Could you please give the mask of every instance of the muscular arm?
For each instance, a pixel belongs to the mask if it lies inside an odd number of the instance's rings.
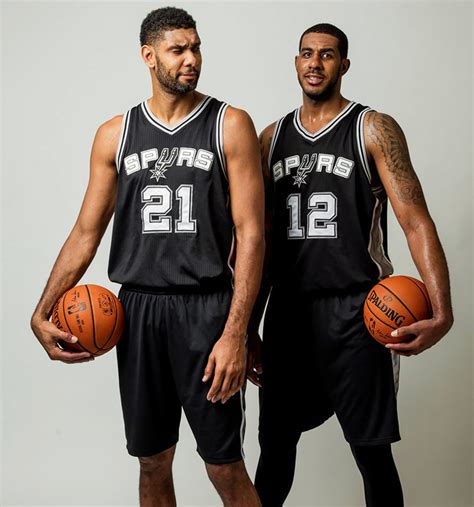
[[[69,236],[63,246],[54,265],[46,286],[31,319],[31,326],[33,331],[51,359],[67,362],[78,362],[91,357],[88,353],[74,353],[61,350],[57,344],[58,340],[75,341],[70,335],[57,330],[55,326],[48,321],[53,307],[58,298],[67,290],[75,285],[83,275],[93,258],[112,215],[115,203],[116,181],[115,154],[121,125],[121,115],[102,125],[98,130],[92,148],[90,162],[90,178],[83,202],[76,222]]]
[[[259,377],[263,372],[261,361],[261,340],[258,331],[265,307],[271,288],[270,267],[271,245],[272,215],[271,217],[272,203],[272,180],[268,160],[270,148],[276,123],[273,123],[265,128],[259,136],[262,171],[264,183],[265,195],[265,251],[264,264],[261,284],[251,316],[248,328],[248,347],[247,376],[249,380],[257,386],[261,386],[261,382]]]
[[[214,401],[225,401],[242,387],[245,377],[245,362],[246,358],[245,339],[250,316],[260,284],[264,252],[264,224],[263,187],[257,138],[253,124],[248,114],[240,110],[229,108],[224,119],[224,150],[229,181],[231,212],[235,227],[236,243],[236,255],[234,279],[234,290],[229,313],[222,336],[214,348],[210,356],[204,379],[208,378],[214,370],[214,379],[207,399]]]
[[[412,341],[400,344],[390,344],[388,347],[404,355],[410,355],[419,353],[435,344],[446,334],[452,325],[453,320],[450,295],[449,277],[446,259],[434,224],[427,209],[422,189],[411,163],[405,137],[401,129],[394,119],[384,114],[373,112],[366,115],[364,128],[368,153],[375,163],[380,177],[399,223],[404,231],[413,260],[427,288],[433,308],[433,319],[422,321],[395,331],[397,336],[407,335],[416,335]]]

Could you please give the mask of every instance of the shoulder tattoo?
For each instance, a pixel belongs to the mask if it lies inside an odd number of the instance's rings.
[[[394,119],[387,115],[379,113],[368,114],[368,135],[370,140],[382,155],[386,166],[391,176],[390,183],[398,198],[402,202],[408,204],[418,204],[424,202],[423,194],[420,183],[417,177],[410,160],[407,144],[402,130],[398,124]]]

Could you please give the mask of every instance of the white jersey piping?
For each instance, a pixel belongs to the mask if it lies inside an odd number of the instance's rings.
[[[301,121],[300,117],[301,107],[297,108],[294,112],[293,122],[296,129],[299,134],[306,139],[312,142],[316,141],[329,132],[346,116],[348,115],[353,108],[357,105],[356,102],[351,101],[347,105],[337,116],[326,125],[322,128],[313,134],[307,130],[306,130]]]
[[[228,181],[227,169],[224,150],[224,143],[223,130],[225,113],[230,104],[223,103],[220,108],[217,115],[216,126],[216,140],[217,152],[224,176]]]
[[[148,105],[147,100],[141,103],[141,107],[144,114],[147,120],[153,125],[169,135],[173,135],[179,131],[200,115],[212,99],[210,96],[205,96],[203,99],[192,111],[176,124],[172,127],[167,125],[154,115]]]
[[[116,167],[117,172],[120,172],[120,166],[128,130],[130,120],[131,110],[129,110],[123,115],[121,129],[117,149],[115,161]]]

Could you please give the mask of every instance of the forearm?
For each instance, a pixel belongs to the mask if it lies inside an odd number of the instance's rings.
[[[405,231],[411,254],[417,268],[427,288],[430,298],[433,310],[433,317],[447,322],[451,323],[453,319],[450,292],[449,274],[446,259],[433,221],[429,217],[419,222]]]
[[[74,229],[64,244],[56,260],[45,288],[33,315],[32,320],[36,318],[47,319],[50,315],[53,307],[58,298],[67,290],[75,285],[80,279],[91,262],[96,252],[100,239],[95,235],[81,234],[78,230]]]
[[[265,244],[263,236],[258,234],[245,233],[237,231],[236,252],[236,258],[234,276],[234,290],[229,314],[223,334],[237,339],[245,337],[253,307],[259,291],[262,273]]]

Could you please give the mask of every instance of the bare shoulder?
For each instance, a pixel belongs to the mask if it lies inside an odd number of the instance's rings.
[[[375,162],[376,167],[392,203],[400,202],[406,204],[424,204],[424,198],[420,183],[411,162],[408,148],[404,133],[394,118],[387,114],[375,112],[371,112],[366,114],[364,129],[368,152]]]
[[[96,134],[92,151],[110,160],[114,160],[122,127],[123,115],[117,115],[101,124],[98,128]]]
[[[101,124],[97,130],[97,134],[102,138],[110,140],[118,140],[122,127],[123,115],[117,115]]]
[[[261,142],[268,143],[272,139],[276,125],[277,122],[273,122],[264,128],[260,134],[259,138]]]
[[[250,128],[254,129],[253,121],[250,116],[245,110],[233,107],[234,106],[228,106],[225,113],[224,122],[224,127],[231,130],[236,129],[246,128]]]
[[[266,157],[268,156],[275,129],[276,123],[278,122],[274,122],[269,125],[263,129],[259,136],[260,147],[262,156]]]
[[[364,131],[366,135],[366,142],[374,148],[381,148],[384,144],[391,143],[401,143],[406,144],[405,136],[400,126],[393,117],[385,113],[371,111],[366,114],[364,121]]]

